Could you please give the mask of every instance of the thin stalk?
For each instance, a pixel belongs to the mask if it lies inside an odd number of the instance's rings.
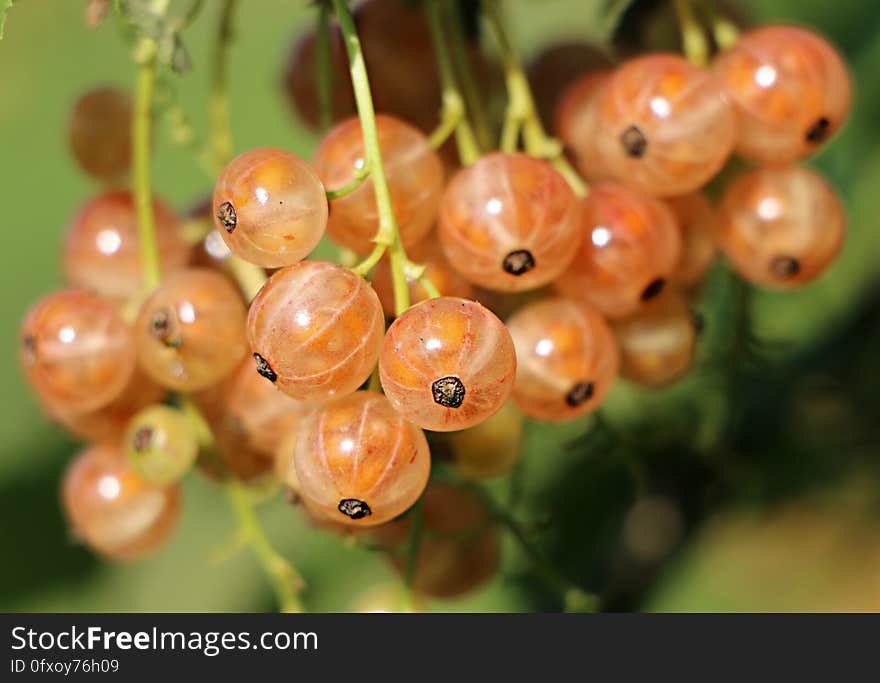
[[[240,536],[251,548],[273,586],[279,602],[281,612],[300,612],[304,611],[298,592],[304,587],[304,582],[294,566],[278,553],[271,544],[260,523],[246,489],[236,479],[230,479],[226,486],[227,493],[238,523]]]
[[[232,142],[229,101],[229,46],[233,38],[233,29],[235,13],[239,0],[224,0],[221,12],[216,39],[213,48],[211,85],[209,105],[209,113],[211,132],[212,164],[215,172],[219,173],[232,156]]]
[[[674,7],[677,15],[681,33],[683,51],[688,61],[697,66],[704,67],[708,64],[709,56],[709,45],[705,33],[697,18],[690,0],[673,0]]]
[[[501,147],[504,152],[516,150],[518,137],[521,131],[527,154],[548,159],[566,180],[573,191],[579,196],[584,197],[588,190],[588,186],[571,165],[563,154],[562,145],[546,133],[538,115],[531,89],[521,63],[514,49],[504,26],[497,0],[485,0],[485,17],[495,35],[504,65],[508,96],[508,103],[502,135]]]
[[[156,238],[152,198],[151,175],[151,131],[152,117],[151,106],[156,77],[155,44],[148,49],[152,54],[138,66],[134,114],[132,122],[132,150],[134,194],[137,218],[137,227],[143,277],[143,283],[145,291],[153,291],[160,281],[160,271],[159,252]]]
[[[373,240],[380,248],[384,247],[389,252],[396,311],[398,315],[409,308],[409,292],[404,270],[408,262],[400,237],[396,220],[392,209],[390,192],[382,158],[371,91],[364,59],[352,14],[345,0],[332,0],[348,53],[351,77],[364,142],[366,167],[370,168],[379,217],[379,226]]]
[[[442,101],[441,124],[431,137],[430,143],[434,148],[440,147],[448,136],[454,132],[460,161],[466,165],[474,162],[480,157],[480,151],[475,134],[470,122],[464,98],[459,87],[448,46],[444,35],[440,3],[448,6],[448,0],[426,0],[425,9],[434,47],[443,90]]]
[[[352,180],[348,183],[339,188],[331,190],[326,190],[325,194],[329,201],[343,197],[354,191],[363,184],[370,174],[368,165],[364,164],[363,168],[358,170]]]

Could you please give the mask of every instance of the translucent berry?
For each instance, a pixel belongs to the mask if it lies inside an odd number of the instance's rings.
[[[659,387],[676,380],[690,368],[693,362],[700,325],[696,323],[695,316],[681,295],[673,291],[667,291],[633,315],[615,322],[614,329],[620,352],[621,376],[629,380],[651,387]]]
[[[135,367],[130,379],[120,395],[106,405],[93,411],[85,412],[73,411],[45,402],[43,406],[50,418],[76,437],[91,442],[116,440],[121,438],[130,419],[140,410],[163,400],[166,390],[149,379],[139,367]]]
[[[68,135],[69,145],[73,156],[83,171],[100,180],[114,180],[127,171],[131,160],[131,144],[130,137],[132,113],[132,98],[124,91],[109,87],[101,87],[86,92],[76,101],[71,112]]]
[[[716,252],[715,239],[716,212],[708,198],[703,193],[694,193],[666,200],[674,215],[681,232],[682,250],[676,267],[670,278],[672,282],[685,287],[693,287],[701,281],[713,263]]]
[[[425,266],[424,274],[442,295],[474,299],[476,291],[475,287],[458,273],[447,260],[435,236],[433,234],[407,250],[407,256],[413,262]],[[395,305],[392,278],[389,259],[385,256],[375,269],[371,282],[381,302],[386,315],[392,318],[395,314]],[[429,298],[429,293],[416,281],[408,278],[410,299],[413,304]]]
[[[477,302],[451,297],[443,297],[425,301],[409,309],[389,327],[378,363],[383,390],[394,408],[411,421],[426,429],[437,431],[453,431],[467,428],[483,421],[499,410],[512,391],[516,367],[516,360],[512,341],[502,322],[492,313]]]
[[[416,592],[439,598],[448,598],[464,594],[489,580],[497,572],[500,554],[500,541],[497,530],[484,505],[477,495],[469,490],[438,482],[428,487],[420,505],[422,520],[422,530],[413,579],[413,588]],[[378,540],[386,546],[399,548],[404,547],[410,534],[412,519],[408,516],[377,530]],[[406,572],[407,554],[394,552],[390,558],[399,571]]]
[[[32,307],[24,320],[20,334],[20,357],[27,377],[43,401],[67,413],[93,411],[107,405],[123,392],[135,368],[135,354],[132,333],[110,302],[83,290],[66,289],[47,296]]]
[[[132,193],[126,190],[110,190],[85,203],[74,219],[68,231],[64,246],[63,261],[65,276],[70,284],[85,288],[117,301],[127,300],[139,292],[143,283],[142,261],[139,243],[136,210]],[[190,257],[190,249],[180,236],[180,222],[173,210],[159,200],[153,199],[154,224],[159,252],[160,266],[164,276],[184,268]]]
[[[213,206],[216,227],[231,251],[247,261],[269,268],[291,265],[303,259],[317,246],[327,226],[328,207],[324,188],[317,176],[307,163],[292,153],[276,148],[256,148],[239,155],[225,167],[214,189]]]
[[[562,42],[543,49],[529,64],[527,74],[537,108],[545,127],[550,128],[565,92],[577,81],[611,66],[611,62],[604,52],[595,46],[582,42]]]
[[[301,400],[324,400],[353,392],[366,381],[376,363],[384,331],[384,318],[378,297],[367,282],[349,270],[335,264],[317,261],[305,261],[274,273],[252,303],[247,322],[248,336],[256,366],[255,370],[288,395]]]
[[[554,130],[573,160],[578,170],[585,179],[591,183],[609,179],[610,173],[603,165],[598,151],[597,122],[599,95],[610,79],[613,72],[609,69],[588,74],[573,82],[559,98],[554,117]]]
[[[401,120],[380,114],[376,121],[385,172],[387,177],[393,210],[404,245],[409,246],[421,240],[433,226],[443,186],[443,166],[436,152],[431,149],[424,134]],[[374,246],[372,240],[378,228],[378,213],[372,180],[367,179],[354,191],[332,201],[327,231],[334,241],[359,253],[368,253]],[[328,190],[340,188],[351,182],[359,169],[363,168],[365,155],[360,121],[356,117],[344,121],[328,133],[316,151],[313,162],[316,172]]]
[[[735,119],[732,109],[723,95],[721,84],[712,73],[694,66],[680,56],[656,54],[633,59],[617,70],[599,95],[596,137],[602,163],[616,180],[643,192],[657,196],[671,196],[685,194],[701,187],[721,169],[731,152],[735,133]]]
[[[738,117],[736,151],[743,156],[765,165],[781,166],[806,157],[815,151],[843,125],[850,111],[852,97],[851,84],[846,64],[833,46],[815,32],[792,26],[767,26],[752,30],[742,35],[734,46],[720,55],[716,61],[715,69]]]
[[[162,282],[142,306],[135,325],[139,361],[144,370],[160,385],[180,391],[197,391],[218,382],[233,370],[246,353],[245,326],[245,309],[240,293],[225,276],[207,269],[188,269],[179,272]]]
[[[310,404],[294,399],[281,391],[277,386],[256,371],[253,358],[246,358],[239,366],[217,389],[224,403],[223,408],[228,417],[237,421],[241,430],[247,435],[247,441],[250,446],[268,456],[273,455],[280,440],[296,425],[300,422],[304,413],[312,408]]]
[[[555,298],[538,301],[525,307],[508,321],[508,328],[513,339],[517,357],[517,376],[513,397],[519,407],[528,415],[538,420],[557,421],[572,419],[592,411],[601,403],[618,373],[618,355],[611,330],[599,313],[585,302]]]
[[[718,239],[721,248],[733,267],[749,282],[771,288],[784,288],[805,283],[819,276],[833,260],[841,247],[845,230],[844,212],[836,193],[826,181],[814,171],[801,167],[792,167],[784,169],[757,169],[746,173],[735,179],[726,189],[719,208]]]
[[[285,93],[292,108],[310,127],[317,128],[321,122],[317,82],[318,70],[318,51],[315,31],[309,31],[295,42],[286,63],[283,76]],[[331,75],[330,108],[331,122],[339,121],[355,113],[356,107],[349,72],[347,54],[341,33],[334,22],[329,33],[330,61]]]
[[[308,414],[303,422],[295,448],[295,466],[303,496],[329,517],[353,525],[376,525],[391,520],[412,506],[421,495],[426,485],[430,469],[430,455],[427,442],[422,431],[395,411],[386,398],[374,392],[360,391],[332,402]]]
[[[558,289],[568,297],[585,299],[597,307],[602,314],[609,317],[620,317],[637,310],[642,303],[659,294],[674,271],[681,252],[681,235],[671,210],[660,201],[615,184],[604,184],[593,187],[585,201],[582,221],[583,239],[571,265],[557,283]]]
[[[196,461],[198,454],[198,442],[192,425],[180,411],[164,405],[154,405],[143,410],[133,417],[126,430],[123,440],[124,451],[134,471],[146,481],[159,486],[165,486],[180,480]]]
[[[454,465],[459,472],[466,477],[479,480],[500,476],[508,472],[516,465],[522,453],[522,446],[524,435],[524,424],[523,415],[515,406],[512,401],[507,401],[499,411],[483,422],[468,429],[450,433],[447,441]]]
[[[96,552],[113,559],[128,560],[144,556],[159,547],[172,533],[179,515],[180,501],[179,491],[175,486],[163,488],[148,483],[134,472],[118,446],[104,443],[93,446],[82,452],[71,462],[64,475],[62,490],[63,507],[74,534]]]
[[[522,291],[536,288],[551,281],[561,273],[571,260],[580,239],[579,227],[581,212],[579,202],[561,175],[546,161],[520,154],[494,153],[459,171],[449,184],[444,195],[439,218],[439,232],[444,252],[454,268],[470,281],[483,287],[501,291]]]

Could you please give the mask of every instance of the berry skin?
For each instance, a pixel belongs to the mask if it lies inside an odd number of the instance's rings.
[[[135,205],[132,193],[126,190],[110,190],[87,202],[75,217],[67,233],[63,253],[63,264],[66,279],[70,284],[90,290],[116,301],[124,301],[139,293],[143,282]],[[180,236],[179,219],[172,209],[159,200],[153,199],[154,220],[162,275],[166,276],[185,267],[190,257],[190,249]]]
[[[713,263],[716,254],[715,237],[716,212],[708,198],[703,193],[693,193],[665,200],[675,216],[681,233],[682,245],[681,254],[677,265],[671,276],[671,281],[684,287],[693,287],[701,281]]]
[[[622,317],[637,310],[643,303],[659,293],[674,271],[681,252],[681,235],[671,210],[662,202],[617,184],[602,184],[592,188],[584,203],[582,226],[584,237],[571,265],[557,282],[558,291],[571,298],[583,298],[594,305],[606,317]]]
[[[720,202],[718,224],[718,242],[726,257],[743,278],[755,284],[770,288],[785,288],[803,284],[819,276],[835,258],[842,244],[845,230],[844,211],[833,189],[823,178],[813,171],[802,167],[791,167],[784,169],[758,169],[747,172],[735,179],[727,188]]]
[[[596,136],[601,162],[616,180],[653,196],[671,196],[685,194],[701,187],[719,171],[726,161],[734,144],[735,118],[732,109],[724,97],[720,82],[712,73],[694,66],[678,55],[656,54],[634,59],[620,67],[611,78],[599,97]]]
[[[198,391],[218,382],[231,372],[246,353],[245,326],[245,309],[239,292],[226,277],[210,270],[193,268],[181,271],[162,282],[141,307],[135,326],[139,362],[148,375],[162,386],[179,391]]]
[[[155,405],[145,409],[133,417],[126,430],[123,440],[125,452],[133,470],[148,483],[160,486],[167,486],[180,480],[196,461],[198,454],[198,443],[193,428],[185,416],[177,410],[163,405]]]
[[[452,459],[457,470],[465,477],[477,480],[487,479],[503,475],[511,470],[521,457],[524,434],[524,422],[522,413],[517,409],[512,401],[507,401],[499,411],[480,424],[465,430],[450,433],[447,441]]]
[[[561,175],[546,161],[520,154],[492,153],[458,172],[449,184],[443,197],[439,219],[439,233],[443,249],[450,263],[468,280],[483,287],[504,292],[534,289],[551,281],[561,273],[571,260],[580,238],[579,224],[581,212],[579,202]]]
[[[615,322],[614,331],[620,352],[621,366],[621,376],[637,383],[654,388],[666,385],[676,380],[688,371],[694,360],[698,330],[693,313],[681,295],[673,291],[667,291],[633,315]]]
[[[404,246],[410,246],[424,238],[433,226],[443,187],[443,165],[436,152],[431,149],[424,134],[401,120],[385,115],[378,115],[376,119],[380,147],[390,192],[393,211]],[[336,243],[363,254],[370,252],[374,246],[372,240],[378,228],[378,212],[372,179],[368,179],[351,193],[333,200],[327,229],[330,236]],[[326,188],[333,190],[344,186],[352,181],[357,170],[363,167],[365,156],[360,120],[355,117],[343,122],[330,131],[316,150],[313,162],[316,171]]]
[[[130,137],[132,113],[132,101],[128,93],[115,88],[101,87],[86,92],[74,104],[69,122],[68,141],[72,155],[82,170],[98,180],[113,181],[128,170],[131,162],[131,142]]]
[[[247,332],[258,372],[287,394],[299,400],[324,400],[352,393],[368,379],[378,357],[384,331],[384,319],[379,299],[368,283],[347,269],[332,263],[316,261],[305,261],[278,271],[269,279],[252,303],[248,317]]]
[[[560,98],[554,116],[554,130],[572,157],[577,169],[588,182],[593,183],[608,179],[611,173],[603,166],[598,150],[596,133],[599,96],[609,81],[613,71],[603,70],[588,74],[573,82],[564,92]]]
[[[392,406],[409,420],[426,429],[437,431],[453,431],[467,428],[482,422],[499,410],[512,391],[516,368],[516,359],[513,343],[502,322],[492,313],[477,302],[451,297],[442,297],[425,301],[409,309],[388,328],[379,362],[380,377],[383,389]]]
[[[110,302],[83,290],[66,289],[47,296],[31,308],[23,323],[20,334],[20,358],[28,379],[44,402],[65,413],[80,413],[98,410],[120,396],[135,370],[135,354],[132,333]]]
[[[370,526],[389,521],[411,507],[421,495],[427,483],[430,469],[430,455],[427,442],[422,431],[395,412],[386,398],[373,392],[360,391],[329,403],[308,414],[302,424],[295,447],[294,462],[303,497],[326,517],[349,525]]]
[[[467,593],[490,579],[497,572],[500,555],[500,541],[498,532],[481,500],[472,491],[438,482],[430,485],[426,490],[420,506],[423,526],[413,579],[413,588],[415,592],[438,598],[450,598]],[[376,530],[379,542],[386,546],[403,546],[409,537],[412,520],[410,515]],[[393,553],[391,559],[398,571],[405,572],[407,561],[406,554]]]
[[[43,407],[49,417],[70,433],[83,440],[91,442],[116,440],[121,438],[130,419],[143,408],[162,401],[166,391],[147,377],[137,365],[122,393],[106,405],[94,411],[86,412],[72,412],[45,402]]]
[[[852,98],[851,83],[846,64],[836,50],[822,37],[809,30],[791,26],[766,26],[744,33],[734,46],[720,55],[716,61],[715,70],[738,117],[737,154],[764,165],[783,166],[811,155],[843,125],[850,111]]]
[[[408,258],[413,262],[425,266],[424,274],[442,295],[471,299],[476,298],[476,289],[452,268],[434,235],[433,234],[406,251]],[[389,257],[385,256],[380,262],[374,272],[371,282],[381,302],[386,315],[390,318],[395,316],[395,305]],[[413,304],[428,299],[429,294],[417,281],[407,278],[409,285],[410,299]]]
[[[159,547],[172,533],[179,515],[180,501],[179,489],[175,486],[164,488],[149,484],[135,473],[117,445],[103,443],[89,447],[74,459],[65,472],[62,487],[62,503],[73,533],[97,553],[116,560],[130,560],[145,556]]]
[[[543,300],[526,306],[508,321],[508,328],[515,344],[518,369],[513,397],[519,407],[528,415],[536,419],[548,421],[564,421],[587,414],[599,406],[618,373],[618,354],[612,333],[604,319],[587,303],[558,298]]]
[[[240,154],[224,168],[214,189],[213,206],[216,227],[231,251],[243,259],[266,268],[274,268],[291,265],[303,259],[317,246],[327,227],[328,207],[324,188],[317,176],[307,163],[292,153],[276,148],[256,148]]]

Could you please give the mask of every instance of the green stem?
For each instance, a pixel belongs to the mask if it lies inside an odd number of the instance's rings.
[[[326,190],[326,196],[329,201],[343,197],[349,194],[361,186],[370,175],[368,166],[364,163],[364,167],[356,172],[352,180],[345,185],[339,188],[331,190]]]
[[[160,280],[160,270],[159,255],[155,231],[152,199],[151,176],[151,131],[152,117],[151,106],[156,76],[155,43],[145,48],[151,55],[138,66],[134,115],[132,123],[132,148],[134,195],[136,207],[138,236],[141,258],[144,288],[148,291],[154,290]]]
[[[697,66],[704,67],[708,64],[709,54],[709,46],[704,32],[696,16],[690,0],[673,0],[674,7],[677,15],[681,33],[683,51],[688,61]]]
[[[352,14],[345,0],[333,0],[335,11],[345,43],[349,59],[351,78],[364,141],[366,167],[370,169],[379,217],[379,225],[373,241],[381,248],[385,248],[389,252],[396,311],[399,315],[409,308],[409,291],[404,271],[408,261],[401,241],[395,216],[392,209],[390,192],[382,158],[371,91],[364,59]]]
[[[575,194],[582,197],[586,195],[588,186],[571,165],[563,154],[562,145],[546,133],[540,120],[529,84],[521,63],[506,32],[497,0],[485,0],[485,16],[496,37],[504,65],[509,100],[502,133],[501,150],[508,152],[515,151],[520,132],[522,132],[526,152],[531,155],[549,160],[565,179]]]
[[[702,0],[697,6],[704,11],[710,25],[715,43],[720,50],[724,50],[728,49],[737,43],[740,33],[739,29],[735,23],[723,15],[716,3],[706,0]]]
[[[225,487],[238,522],[241,538],[251,547],[273,586],[279,602],[281,612],[303,612],[303,606],[298,594],[304,586],[304,582],[292,564],[280,555],[271,544],[260,523],[246,489],[236,479],[230,479]]]
[[[442,30],[441,1],[445,9],[449,0],[426,0],[425,9],[434,46],[443,89],[442,98],[441,124],[431,137],[430,143],[433,148],[439,148],[448,136],[454,132],[460,160],[466,165],[471,164],[479,158],[480,150],[466,110],[466,105],[458,84],[450,53]]]
[[[215,172],[219,173],[228,162],[232,155],[232,142],[228,86],[229,76],[229,47],[233,37],[233,22],[238,0],[224,0],[213,50],[211,88],[209,106],[209,112],[211,132],[212,164]]]

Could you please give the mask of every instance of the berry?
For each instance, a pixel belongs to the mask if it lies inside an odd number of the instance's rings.
[[[346,524],[366,526],[381,524],[394,518],[414,504],[425,488],[430,470],[430,455],[427,442],[422,431],[395,412],[385,397],[372,392],[360,391],[329,403],[308,414],[303,421],[295,447],[294,462],[303,497],[311,502],[324,516]]]
[[[78,455],[66,469],[62,487],[62,499],[64,510],[75,536],[102,555],[119,560],[135,559],[150,553],[167,540],[174,528],[179,515],[180,495],[176,487],[158,487],[145,481],[134,472],[118,446],[107,443],[90,446]]]
[[[162,401],[165,395],[165,389],[152,382],[137,365],[122,393],[105,406],[91,412],[79,412],[66,410],[48,403],[43,406],[48,415],[70,433],[83,440],[94,442],[120,439],[130,419],[143,408]]]
[[[415,565],[412,586],[416,592],[439,598],[449,598],[467,593],[490,579],[497,572],[500,555],[500,542],[497,530],[481,500],[472,491],[442,483],[433,483],[426,490],[420,506],[423,528]],[[407,516],[377,530],[378,541],[388,546],[402,546],[410,536],[411,517]],[[406,572],[407,555],[395,553],[390,557],[398,571]]]
[[[251,305],[247,325],[248,337],[256,364],[256,371],[288,395],[301,400],[323,400],[351,393],[367,380],[375,364],[381,347],[384,330],[384,319],[379,299],[368,283],[346,268],[327,262],[305,261],[278,271],[268,280]]]
[[[446,258],[435,236],[433,234],[406,251],[408,258],[413,262],[425,266],[424,276],[433,284],[442,295],[475,299],[476,288],[455,271]],[[395,306],[392,277],[389,258],[385,257],[380,262],[374,272],[371,282],[382,304],[386,316],[395,317]],[[416,281],[407,277],[411,302],[417,303],[428,298],[430,294]]]
[[[813,171],[802,167],[791,167],[784,169],[756,169],[739,176],[726,189],[719,208],[718,227],[718,242],[726,257],[742,277],[755,284],[773,288],[784,288],[802,284],[815,278],[822,273],[838,253],[844,237],[845,221],[843,209],[833,189],[823,178]]]
[[[656,54],[634,59],[619,68],[599,94],[596,135],[602,165],[619,181],[643,192],[658,196],[674,196],[694,191],[711,179],[725,163],[733,146],[735,131],[735,117],[723,94],[720,82],[712,73],[694,66],[680,56]]]
[[[126,430],[123,440],[124,449],[134,471],[148,483],[165,486],[180,480],[193,465],[198,455],[198,443],[193,429],[186,417],[177,410],[163,405],[154,405],[143,410],[133,417]]]
[[[320,121],[320,110],[317,85],[317,44],[315,31],[309,31],[294,43],[287,61],[283,77],[284,90],[292,109],[312,128],[318,128]],[[337,25],[333,24],[329,33],[331,77],[331,120],[336,122],[356,113],[356,108],[348,66],[348,60],[342,36]]]
[[[712,265],[716,253],[715,238],[715,230],[716,216],[714,208],[708,198],[703,193],[692,193],[665,201],[674,214],[681,233],[682,248],[680,258],[670,280],[684,287],[691,287],[698,284]]]
[[[135,326],[139,362],[150,377],[163,386],[180,391],[198,391],[218,382],[231,372],[246,353],[245,327],[245,310],[240,293],[225,276],[206,269],[188,269],[179,272],[164,281],[144,303],[140,310]]]
[[[781,166],[809,156],[843,124],[849,114],[852,99],[851,84],[846,65],[837,51],[825,39],[809,30],[791,26],[767,26],[744,33],[734,46],[720,55],[714,68],[739,119],[735,150],[741,155],[760,164]]]
[[[558,276],[570,262],[580,238],[579,224],[581,212],[578,201],[562,176],[546,161],[520,154],[494,153],[459,171],[448,185],[440,209],[439,232],[443,249],[452,266],[474,284],[500,291],[525,291],[546,284]]]
[[[519,407],[528,415],[538,420],[557,421],[572,419],[592,411],[602,402],[618,372],[618,355],[613,336],[604,319],[587,303],[558,298],[538,301],[525,307],[507,322],[516,350],[518,369],[513,397]]]
[[[128,170],[131,160],[131,136],[132,102],[129,94],[116,88],[102,87],[85,92],[74,104],[69,123],[68,140],[72,155],[82,170],[100,180],[110,181],[117,178]]]
[[[612,71],[602,70],[587,75],[573,82],[559,99],[554,118],[554,128],[559,138],[565,145],[579,171],[588,182],[594,183],[609,178],[611,174],[602,164],[598,149],[596,133],[599,95],[610,79]]]
[[[633,315],[615,322],[614,331],[620,352],[621,376],[627,379],[649,387],[662,387],[680,378],[692,365],[696,349],[696,343],[700,325],[695,323],[695,316],[681,295],[673,291],[667,291]]]
[[[328,207],[324,188],[317,176],[307,163],[292,153],[276,148],[256,148],[240,154],[225,167],[216,184],[213,197],[213,209],[217,229],[231,251],[243,259],[263,267],[274,268],[293,264],[303,259],[317,246],[327,226]]]
[[[453,462],[457,470],[466,477],[479,480],[500,476],[510,471],[520,459],[524,434],[524,422],[522,414],[511,401],[507,401],[499,411],[481,423],[468,429],[450,433],[447,441]]]
[[[442,297],[425,301],[409,309],[388,328],[379,362],[381,384],[392,406],[409,420],[426,429],[437,431],[450,431],[462,429],[478,424],[499,410],[512,391],[516,367],[516,359],[512,341],[502,322],[492,313],[477,302],[451,297]]]
[[[443,165],[436,152],[431,149],[424,134],[401,120],[380,114],[376,119],[380,147],[390,192],[393,211],[404,246],[409,246],[423,239],[433,226],[443,187]],[[346,195],[333,200],[327,230],[334,242],[360,253],[369,253],[374,245],[372,240],[380,224],[372,179],[367,178],[358,188]],[[329,190],[348,185],[366,162],[361,125],[357,118],[351,118],[339,124],[327,134],[315,152],[313,163],[318,176]]]
[[[583,223],[584,237],[570,267],[557,282],[558,289],[568,297],[586,299],[607,317],[620,317],[635,311],[646,301],[660,293],[675,268],[681,252],[681,236],[672,213],[662,202],[616,184],[604,184],[593,187],[584,202]]]
[[[20,357],[28,379],[44,402],[66,413],[94,411],[107,405],[121,394],[130,380],[135,367],[134,345],[131,331],[109,302],[83,290],[66,289],[47,296],[31,308],[23,323],[20,334]]]
[[[66,280],[72,285],[85,288],[116,301],[124,301],[137,294],[142,287],[143,277],[135,205],[132,193],[126,190],[111,190],[97,196],[82,207],[69,228],[64,245],[63,262]],[[153,199],[154,222],[162,274],[168,275],[183,268],[190,258],[190,249],[180,236],[179,219],[172,209],[159,200]]]

